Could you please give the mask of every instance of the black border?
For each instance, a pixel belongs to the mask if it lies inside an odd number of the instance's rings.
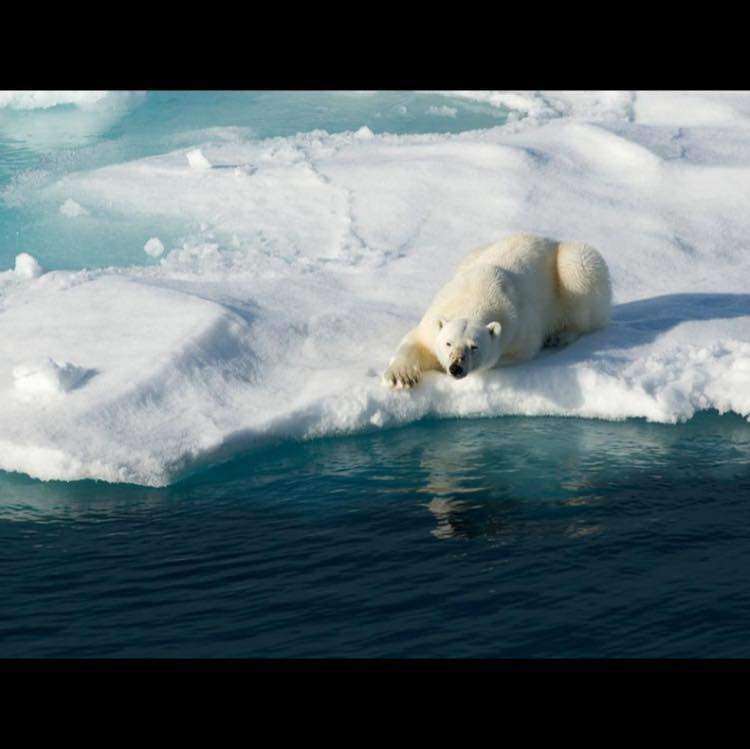
[[[69,673],[92,674],[105,672],[116,673],[306,673],[462,673],[504,672],[509,673],[652,673],[663,672],[699,673],[718,672],[726,673],[750,672],[750,659],[619,659],[450,659],[274,659],[29,659],[16,659],[0,659],[0,673]]]
[[[199,13],[149,7],[147,19],[134,12],[103,29],[53,18],[55,10],[35,11],[51,19],[41,26],[38,18],[27,21],[34,29],[33,47],[24,38],[24,21],[15,20],[16,35],[0,51],[0,89],[274,90],[439,89],[738,90],[750,89],[743,24],[728,24],[719,13],[698,23],[671,18],[668,23],[650,9],[647,17],[635,7],[613,12],[583,8],[535,6],[413,8],[403,7],[338,7],[218,8]]]
[[[316,36],[320,31],[299,21],[291,29],[267,27],[255,17],[251,34],[239,18],[235,33],[216,37],[209,23],[208,37],[193,43],[201,28],[151,26],[145,39],[142,29],[122,29],[122,39],[112,39],[111,29],[79,40],[67,34],[62,42],[42,37],[36,43],[46,54],[19,55],[7,46],[0,59],[0,89],[216,90],[497,89],[666,89],[741,90],[750,88],[744,41],[731,36],[744,32],[725,27],[712,40],[710,27],[701,29],[702,38],[686,35],[684,29],[660,27],[636,18],[635,29],[621,28],[619,38],[612,35],[611,20],[598,36],[594,28],[567,29],[540,9],[537,17],[524,19],[476,14],[451,28],[407,27],[399,17],[387,26],[361,28],[362,21],[335,28],[334,35]],[[736,659],[293,659],[4,659],[0,659],[0,673],[301,673],[451,673],[466,672],[559,673],[750,672],[750,660]],[[50,37],[58,31],[52,22]]]

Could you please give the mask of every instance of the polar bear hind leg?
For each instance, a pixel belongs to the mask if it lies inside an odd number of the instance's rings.
[[[558,247],[556,260],[557,282],[563,318],[557,331],[551,336],[549,345],[566,345],[582,334],[605,326],[609,321],[611,310],[611,284],[607,264],[597,250],[590,246],[579,242],[561,242]]]

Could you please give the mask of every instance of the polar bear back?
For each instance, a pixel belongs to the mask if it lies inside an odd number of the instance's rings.
[[[423,319],[428,321],[437,317],[447,318],[466,317],[485,323],[496,320],[506,325],[519,315],[526,319],[524,307],[531,303],[536,307],[533,319],[540,322],[555,314],[556,281],[555,262],[558,242],[530,235],[515,235],[506,239],[476,249],[461,262],[454,275],[436,295]]]
[[[498,320],[504,328],[506,357],[512,359],[534,356],[547,337],[567,327],[582,333],[605,325],[608,320],[611,301],[610,283],[605,261],[596,250],[580,242],[563,242],[527,234],[517,234],[474,250],[459,265],[454,275],[436,295],[420,323],[420,329],[426,342],[432,337],[430,331],[436,318],[470,318],[485,323]]]
[[[601,327],[608,322],[611,305],[611,285],[607,265],[598,251],[582,242],[553,240],[528,234],[518,234],[479,248],[470,253],[457,268],[456,277],[490,267],[505,280],[504,287],[514,289],[516,293],[516,304],[533,304],[537,311],[532,317],[552,317],[550,324],[553,328],[570,325],[583,331]]]
[[[516,234],[499,241],[480,247],[470,253],[459,265],[456,270],[457,274],[479,265],[491,265],[518,274],[526,275],[529,271],[536,273],[548,266],[550,270],[560,243],[554,240],[527,234]]]

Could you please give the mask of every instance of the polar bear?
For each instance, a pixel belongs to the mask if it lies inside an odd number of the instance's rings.
[[[459,265],[453,278],[438,292],[419,324],[403,338],[383,375],[383,383],[389,387],[408,388],[417,384],[426,370],[442,370],[458,380],[472,372],[515,363],[532,358],[545,345],[560,346],[570,344],[582,334],[606,326],[611,310],[611,285],[607,265],[597,250],[580,242],[559,241],[527,234],[518,234],[474,250]]]

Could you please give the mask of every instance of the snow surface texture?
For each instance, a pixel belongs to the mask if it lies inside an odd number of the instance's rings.
[[[59,206],[68,200],[119,219],[182,222],[190,238],[148,267],[74,272],[0,273],[0,467],[48,480],[94,478],[159,486],[267,440],[320,436],[391,427],[428,416],[556,415],[677,422],[704,408],[750,415],[750,97],[745,94],[459,92],[492,104],[514,107],[518,116],[502,127],[456,135],[376,136],[367,128],[334,136],[320,131],[259,141],[237,129],[196,141],[192,149],[63,176],[41,186],[14,185],[13,199]],[[612,325],[559,351],[545,351],[532,362],[455,381],[433,372],[413,392],[390,391],[379,378],[398,342],[469,250],[518,230],[587,242],[601,250],[611,269],[616,305]],[[186,154],[198,151],[207,164],[197,169]]]
[[[57,396],[65,394],[80,384],[94,371],[78,367],[68,362],[61,363],[49,358],[45,361],[40,363],[28,365],[20,365],[14,368],[15,389],[23,400],[32,400],[38,397],[45,398],[49,396]]]

